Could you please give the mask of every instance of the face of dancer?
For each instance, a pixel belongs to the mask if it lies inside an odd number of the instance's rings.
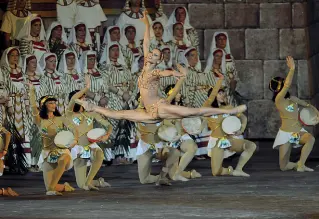
[[[27,64],[27,72],[35,72],[37,67],[37,60],[35,57],[30,60],[29,61]]]
[[[86,34],[86,28],[82,25],[76,28],[76,37],[77,41],[81,42],[85,42]]]
[[[46,60],[46,69],[53,71],[56,69],[57,61],[56,62],[56,57],[50,57],[50,58]]]
[[[225,49],[225,48],[227,44],[227,40],[226,36],[222,35],[221,35],[217,37],[216,42],[216,47],[221,49]]]
[[[55,112],[56,106],[56,101],[47,101],[45,104],[48,112]]]
[[[216,52],[214,55],[214,63],[212,64],[221,65],[222,61],[222,56],[223,56],[222,52]]]
[[[171,57],[171,53],[169,49],[165,49],[164,51],[163,49],[163,58],[165,62],[169,62]]]
[[[41,29],[41,22],[38,20],[35,21],[31,23],[31,28],[30,32],[31,36],[35,37],[39,36]]]
[[[110,51],[110,59],[113,60],[117,60],[119,57],[119,47],[115,46],[115,47],[110,48],[109,53]]]
[[[156,9],[159,9],[160,7],[161,0],[154,0],[154,4]]]
[[[148,54],[148,62],[150,62],[152,64],[158,64],[162,61],[161,58],[162,54],[160,50],[156,49],[152,49],[154,50]]]
[[[111,41],[118,42],[120,41],[120,30],[119,29],[115,29],[111,31],[110,34]]]
[[[162,39],[163,33],[163,26],[159,23],[155,23],[157,24],[153,25],[153,29],[155,37],[159,39]]]
[[[131,6],[135,7],[139,7],[141,3],[141,0],[130,0],[131,4]]]
[[[95,57],[88,57],[87,62],[87,68],[90,69],[94,69],[95,65],[96,59]]]
[[[220,103],[225,103],[226,101],[226,93],[223,91],[219,91],[216,98],[218,99],[216,100]]]
[[[177,24],[175,25],[174,26],[173,35],[177,38],[182,39],[184,35],[184,31],[183,26],[182,24]]]
[[[127,39],[130,43],[134,42],[136,34],[136,32],[135,28],[131,27],[128,27],[125,32],[125,35]]]
[[[75,66],[75,60],[76,62],[75,57],[74,55],[68,55],[70,56],[66,56],[66,64],[68,69],[73,69]]]
[[[191,67],[195,67],[198,62],[198,54],[196,50],[195,50],[191,52],[190,52],[187,57],[188,63]]]
[[[55,39],[61,39],[62,37],[62,27],[60,26],[56,26],[58,27],[53,28],[51,35],[52,38]]]
[[[175,13],[176,21],[179,22],[184,23],[186,18],[186,12],[184,8],[178,8]]]
[[[19,60],[19,54],[17,50],[12,50],[8,55],[8,62],[10,66],[17,65]]]

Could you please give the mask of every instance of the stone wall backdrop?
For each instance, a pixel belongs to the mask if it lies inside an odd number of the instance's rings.
[[[248,106],[248,138],[275,138],[280,124],[279,116],[271,100],[272,95],[268,88],[268,83],[272,76],[286,76],[288,70],[285,63],[285,56],[290,55],[296,59],[296,71],[291,93],[302,99],[309,100],[319,108],[319,0],[196,0],[162,0],[165,13],[169,16],[176,6],[184,6],[188,9],[191,23],[198,31],[201,42],[201,59],[204,67],[214,32],[218,30],[224,30],[228,32],[230,40],[231,50],[234,57],[241,81],[239,85],[239,92],[243,95]],[[47,26],[56,19],[55,0],[33,0],[33,11],[42,15]],[[124,6],[125,0],[99,0],[108,18],[105,26],[112,25]],[[153,6],[153,0],[146,0],[145,4],[151,11]],[[309,130],[318,135],[319,131],[310,126]],[[6,0],[0,0],[1,5],[5,4]]]

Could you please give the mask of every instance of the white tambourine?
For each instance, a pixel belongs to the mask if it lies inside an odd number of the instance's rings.
[[[62,131],[58,133],[57,134],[54,139],[54,142],[57,147],[62,148],[69,148],[71,143],[74,141],[74,136],[72,132],[68,131]]]
[[[106,134],[106,130],[102,128],[97,128],[90,130],[87,134],[88,141],[92,143],[98,142],[99,141],[99,137],[100,138]]]
[[[159,138],[167,142],[174,142],[180,139],[180,135],[179,135],[177,130],[175,126],[167,125],[162,125],[158,130],[157,135],[158,133]]]
[[[226,118],[225,118],[222,123],[222,130],[227,134],[233,134],[241,129],[241,124],[242,126],[240,119],[238,117],[234,116],[230,116]]]
[[[319,121],[315,120],[317,116],[316,111],[311,108],[306,107],[308,108],[303,108],[299,113],[299,120],[303,125],[308,126],[313,126],[318,124],[319,122]]]
[[[202,131],[202,121],[200,117],[192,117],[190,118],[184,118],[181,120],[181,124],[183,128],[188,134],[195,135],[199,135]]]

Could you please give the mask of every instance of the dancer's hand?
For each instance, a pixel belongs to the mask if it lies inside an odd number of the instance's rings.
[[[214,71],[215,76],[221,79],[224,79],[224,75],[217,69],[212,70]]]
[[[2,154],[4,157],[7,153],[7,150],[3,150]]]
[[[149,11],[145,10],[143,12],[143,17],[138,19],[143,22],[145,25],[149,25],[148,16],[147,18],[148,12]]]
[[[98,137],[98,142],[105,142],[109,139],[110,135],[110,133],[108,133],[104,135],[99,138]]]
[[[286,61],[288,68],[294,70],[295,68],[295,63],[293,57],[289,56],[287,56]]]
[[[233,133],[234,136],[239,136],[243,134],[244,133],[240,130],[238,131]]]
[[[91,85],[91,81],[88,73],[87,75],[86,73],[85,78],[85,82],[86,88],[90,89]]]
[[[181,77],[186,77],[188,73],[188,69],[183,67],[182,65],[178,64],[176,65],[179,72],[176,73],[178,73],[182,75],[183,76],[178,76]]]

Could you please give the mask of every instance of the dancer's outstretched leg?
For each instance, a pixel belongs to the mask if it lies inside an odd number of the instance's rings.
[[[187,117],[198,116],[209,116],[217,114],[232,114],[244,112],[247,108],[245,104],[231,109],[213,108],[205,108],[207,107],[199,108],[190,108],[179,106],[162,103],[158,109],[158,117],[162,119],[178,119]],[[121,120],[126,119],[135,122],[153,123],[157,120],[144,110],[124,110],[116,111],[94,105],[86,101],[82,100],[76,100],[76,102],[84,107],[88,111],[93,111],[101,114],[109,118]]]

